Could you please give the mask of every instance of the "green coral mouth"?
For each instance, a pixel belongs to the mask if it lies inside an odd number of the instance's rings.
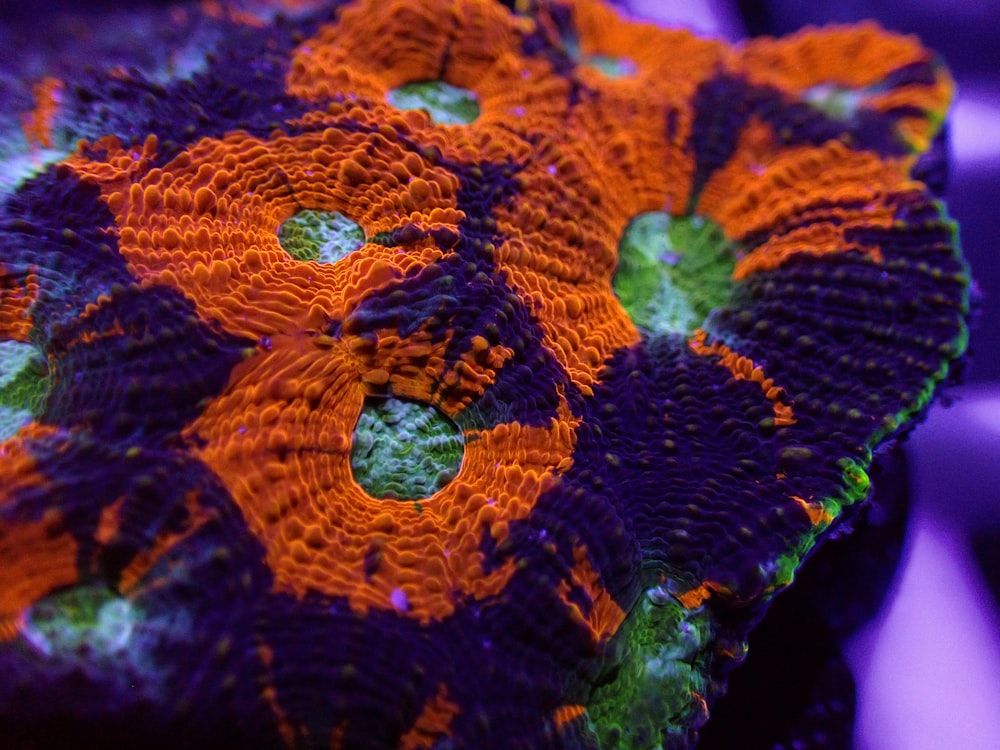
[[[725,301],[732,285],[731,278],[736,258],[737,244],[727,239],[718,224],[699,216],[673,217],[664,211],[641,213],[627,227],[619,244],[618,266],[612,282],[615,293],[636,326],[655,334],[678,333],[687,336],[700,326],[710,311]]]
[[[470,124],[480,116],[480,107],[475,93],[467,89],[454,86],[443,81],[432,80],[409,83],[389,92],[387,99],[392,105],[400,109],[424,109],[430,116],[432,121],[439,124]]]
[[[360,225],[338,212],[329,212],[313,210],[304,210],[297,213],[283,223],[279,229],[278,236],[281,246],[289,255],[298,260],[325,263],[334,263],[362,247],[366,240],[364,231]]]
[[[371,497],[393,500],[417,500],[429,497],[444,487],[456,477],[461,466],[464,450],[464,438],[458,427],[445,415],[433,406],[413,401],[389,397],[367,398],[353,436],[351,464],[355,480]]]

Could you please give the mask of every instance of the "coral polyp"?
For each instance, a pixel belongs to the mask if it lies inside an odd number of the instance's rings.
[[[0,221],[0,733],[24,747],[60,747],[68,736],[116,746],[302,748],[690,748],[746,648],[746,636],[812,551],[865,504],[874,451],[905,434],[926,409],[965,350],[970,278],[936,187],[951,80],[941,63],[915,41],[868,25],[807,30],[786,40],[758,39],[736,46],[625,19],[597,0],[502,3],[488,0],[354,0],[269,18],[224,4],[204,4],[214,49],[197,73],[161,83],[122,69],[39,84],[40,108],[24,121],[29,143],[51,163],[5,188]]]

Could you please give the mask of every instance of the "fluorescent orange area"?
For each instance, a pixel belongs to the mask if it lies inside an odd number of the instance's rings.
[[[438,493],[418,503],[372,498],[353,479],[350,464],[351,437],[370,386],[363,378],[363,362],[351,352],[352,341],[298,337],[272,337],[270,352],[262,352],[235,367],[226,392],[210,404],[187,433],[206,444],[196,453],[216,472],[241,508],[251,529],[264,544],[277,588],[302,596],[311,591],[346,597],[353,609],[363,615],[369,608],[392,609],[426,623],[450,615],[462,595],[481,599],[499,593],[515,570],[513,560],[487,573],[479,547],[486,533],[499,545],[507,537],[510,522],[527,517],[538,497],[550,487],[554,477],[569,468],[575,439],[575,420],[567,411],[544,428],[502,423],[493,429],[467,433],[464,459],[458,476]]]
[[[202,0],[200,7],[201,12],[209,17],[232,22],[252,27],[265,27],[277,12],[295,17],[321,8],[327,0]],[[173,9],[172,12],[181,12]]]
[[[11,340],[28,342],[33,322],[29,312],[31,306],[37,298],[39,290],[37,275],[33,271],[28,273],[23,284],[18,283],[13,276],[0,265],[0,340]]]
[[[35,523],[12,523],[0,521],[0,564],[5,572],[3,586],[0,590],[0,622],[9,623],[17,620],[34,602],[55,590],[78,582],[77,559],[77,545],[73,537],[61,529],[58,514],[52,514]]]
[[[905,176],[908,163],[884,161],[869,152],[856,152],[839,142],[829,142],[819,147],[793,147],[780,152],[772,158],[764,156],[761,149],[738,149],[733,159],[712,175],[700,197],[697,211],[717,221],[729,237],[743,241],[749,238],[764,237],[759,245],[737,261],[732,277],[738,280],[759,272],[777,268],[795,255],[820,256],[855,251],[865,254],[875,263],[882,259],[879,247],[846,238],[853,228],[890,227],[896,219],[896,203],[900,194],[924,189],[922,184]],[[751,136],[760,142],[760,131],[751,131]]]
[[[389,92],[407,83],[436,80],[476,92],[480,108],[479,125],[498,125],[519,133],[555,132],[564,113],[568,94],[568,81],[554,74],[546,61],[521,57],[518,53],[524,34],[532,28],[531,22],[514,17],[499,4],[464,0],[423,0],[363,0],[345,7],[337,23],[322,28],[316,36],[303,43],[295,52],[288,79],[288,92],[306,99],[325,101],[341,93],[381,103]]]
[[[343,336],[353,369],[367,391],[379,394],[385,386],[396,396],[432,403],[450,416],[454,416],[481,394],[495,379],[497,373],[512,354],[511,349],[500,345],[493,346],[482,336],[473,337],[469,348],[462,352],[456,360],[448,361],[447,350],[452,343],[452,336],[436,337],[421,327],[402,338],[396,329],[383,329],[360,336]],[[320,346],[332,343],[332,338],[319,337],[312,342]]]
[[[828,526],[834,519],[833,515],[828,512],[820,503],[812,502],[806,500],[798,496],[792,496],[793,500],[802,507],[807,514],[813,526]]]
[[[752,360],[735,352],[726,345],[718,341],[707,344],[707,332],[698,329],[688,343],[692,351],[701,356],[718,356],[720,365],[724,367],[738,380],[747,380],[757,383],[768,400],[772,402],[774,413],[774,422],[776,426],[787,426],[797,423],[792,407],[784,402],[786,395],[784,389],[776,386],[772,378],[768,378],[761,367],[756,366]]]
[[[261,690],[261,697],[276,719],[278,731],[286,747],[294,749],[296,730],[289,717],[287,711],[281,706],[275,686],[274,688],[271,668],[274,660],[274,650],[262,640],[258,640],[257,647],[257,655],[266,676],[262,680],[264,686]],[[331,748],[336,746],[331,743]]]
[[[22,116],[22,129],[26,139],[31,147],[40,147],[49,148],[53,147],[52,132],[53,123],[59,107],[64,84],[61,80],[51,77],[45,77],[33,86],[34,108],[31,112]]]
[[[856,25],[806,29],[779,39],[764,37],[748,40],[740,46],[735,64],[744,66],[752,80],[784,88],[802,90],[819,83],[830,82],[853,88],[867,86],[878,83],[892,72],[910,64],[931,60],[931,53],[923,47],[915,36],[902,36],[888,33],[873,21],[867,21]]]
[[[579,48],[585,65],[588,58],[603,56],[629,61],[635,65],[634,78],[644,78],[652,89],[667,89],[681,85],[684,97],[693,94],[699,82],[709,77],[730,56],[730,47],[724,42],[697,36],[686,30],[665,28],[652,23],[635,21],[625,17],[609,3],[598,0],[570,0],[573,24],[579,36]],[[605,76],[602,80],[607,85],[607,76],[590,65],[592,72]]]
[[[4,570],[0,582],[0,642],[13,638],[20,632],[22,619],[26,609],[39,599],[59,588],[78,582],[77,542],[64,528],[60,512],[52,508],[35,521],[14,521],[0,520],[0,570]],[[26,490],[47,485],[47,479],[37,472],[35,460],[25,447],[26,439],[52,433],[54,429],[29,426],[23,429],[19,438],[0,443],[0,506],[11,502]]]
[[[158,147],[158,139],[153,135],[149,135],[142,144],[130,147],[124,146],[116,136],[105,136],[93,144],[83,141],[75,154],[65,161],[82,178],[99,183],[105,196],[114,192],[125,190],[150,169]]]
[[[724,586],[712,581],[705,581],[697,587],[676,595],[675,598],[687,609],[696,609],[700,606],[713,595],[728,595],[732,593]]]
[[[572,586],[566,580],[560,581],[558,592],[561,599],[571,613],[572,619],[582,624],[587,628],[594,643],[601,644],[605,642],[616,632],[625,618],[625,613],[612,598],[601,583],[599,574],[592,566],[585,546],[579,545],[574,548],[574,566],[571,572],[572,585],[582,588],[593,603],[590,613],[585,615],[579,605],[571,600]]]
[[[244,9],[237,2],[221,2],[217,0],[204,0],[200,3],[201,11],[208,17],[227,20],[252,27],[263,27],[267,25],[266,18]],[[272,5],[281,5],[280,0],[272,0]]]
[[[578,143],[550,143],[518,173],[523,188],[514,200],[496,210],[498,228],[508,239],[494,251],[498,266],[538,319],[544,333],[544,342],[577,385],[588,394],[606,360],[615,349],[636,343],[639,333],[612,291],[611,281],[617,262],[617,243],[634,214],[666,200],[664,191],[640,201],[630,192],[632,185],[623,165],[608,166],[598,153],[599,146],[581,135]]]
[[[915,36],[903,36],[887,32],[871,21],[857,25],[810,28],[780,39],[762,37],[745,42],[733,58],[734,70],[756,83],[770,85],[797,94],[803,94],[812,87],[831,84],[857,91],[859,95],[858,105],[883,112],[909,108],[919,112],[901,118],[897,129],[902,137],[918,151],[926,150],[946,111],[954,92],[954,82],[942,64],[932,64],[933,78],[927,82],[889,89],[880,84],[894,72],[910,65],[932,62],[934,54],[923,47]]]
[[[450,725],[453,719],[460,711],[459,706],[448,698],[448,691],[446,685],[442,684],[435,696],[425,704],[413,727],[402,736],[398,746],[400,750],[430,750],[438,745],[441,739],[450,735]]]
[[[586,714],[586,706],[579,704],[569,704],[557,708],[553,713],[553,722],[558,730],[567,724]]]
[[[199,503],[199,491],[193,490],[184,495],[184,504],[186,516],[179,530],[173,531],[161,531],[149,546],[139,551],[126,567],[122,570],[118,587],[123,594],[127,594],[138,585],[151,586],[148,575],[164,555],[195,532],[203,525],[213,520],[215,513],[206,509]]]
[[[51,436],[59,432],[58,428],[33,422],[23,427],[17,437],[0,442],[0,504],[11,502],[17,493],[28,489],[42,487],[48,484],[48,479],[37,471],[37,461],[26,446],[34,439],[39,439]]]
[[[571,0],[570,7],[579,39],[562,41],[579,44],[580,64],[574,72],[588,89],[600,93],[584,97],[578,109],[580,124],[601,148],[605,163],[611,167],[635,168],[638,185],[655,176],[656,192],[662,195],[657,205],[639,207],[631,214],[654,210],[666,210],[676,215],[686,213],[694,167],[694,155],[686,145],[692,132],[694,111],[688,103],[699,85],[728,59],[731,50],[724,42],[699,37],[685,30],[667,28],[626,19],[610,4],[596,0]],[[615,59],[634,71],[617,78],[610,77],[590,61],[600,57]],[[628,193],[614,192],[615,197],[624,197]],[[628,158],[627,151],[633,151],[634,160]]]
[[[643,185],[639,162],[653,157],[641,148],[622,147],[622,162],[609,165],[600,152],[609,145],[588,140],[583,129],[574,129],[565,141],[547,140],[535,157],[528,159],[517,175],[521,188],[516,198],[495,208],[498,228],[506,239],[493,252],[498,267],[540,322],[545,344],[584,393],[589,393],[604,363],[614,350],[637,342],[638,332],[612,291],[611,282],[617,262],[617,245],[628,223],[638,213],[664,204],[667,192]],[[663,149],[655,158],[666,159]]]
[[[120,529],[119,516],[120,512],[125,500],[124,495],[114,502],[104,507],[101,512],[96,533],[94,538],[100,545],[105,546],[112,542]]]
[[[446,254],[429,239],[415,241],[404,248],[370,245],[335,264],[297,261],[281,248],[277,234],[282,223],[301,209],[338,212],[359,223],[369,237],[409,224],[423,230],[454,227],[464,216],[455,206],[456,179],[398,141],[427,120],[419,113],[393,117],[388,107],[372,112],[346,106],[312,118],[319,131],[292,137],[279,134],[266,142],[240,132],[198,142],[163,168],[152,170],[127,187],[127,175],[116,174],[111,162],[100,164],[73,162],[78,171],[100,182],[119,226],[119,249],[144,282],[174,286],[194,300],[203,318],[219,321],[229,332],[255,337],[323,327],[329,318],[343,318],[372,290],[404,277]],[[372,131],[353,132],[364,121],[372,125]],[[122,159],[121,153],[111,153],[112,162]]]

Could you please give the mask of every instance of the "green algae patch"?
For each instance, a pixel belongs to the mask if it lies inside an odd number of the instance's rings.
[[[18,432],[21,427],[30,422],[41,411],[49,386],[46,364],[37,349],[31,344],[15,341],[0,341],[0,440],[8,439]]]
[[[417,500],[429,497],[452,481],[460,469],[464,452],[464,439],[461,431],[449,418],[433,406],[415,401],[387,397],[367,399],[354,432],[351,465],[355,481],[372,497],[393,500]]]
[[[665,212],[650,212],[638,215],[626,228],[618,247],[618,264],[613,280],[615,293],[636,326],[655,334],[677,333],[688,336],[701,325],[710,311],[724,303],[732,286],[731,277],[736,259],[737,245],[727,239],[718,224],[699,216],[674,217]]]
[[[469,124],[479,117],[480,107],[475,93],[467,89],[457,87],[439,80],[408,83],[389,92],[387,96],[388,102],[399,109],[423,109],[428,113],[432,121],[439,124]]]
[[[587,705],[587,713],[592,732],[599,738],[600,747],[633,750],[685,746],[691,730],[702,725],[708,718],[706,703],[709,646],[715,634],[708,608],[687,609],[667,592],[667,586],[658,586],[648,590],[630,613],[617,637],[622,659],[613,679],[595,688]]]
[[[278,236],[281,246],[289,255],[298,260],[325,263],[334,263],[362,247],[366,240],[365,234],[360,225],[338,212],[329,212],[303,209],[283,223],[279,229]]]

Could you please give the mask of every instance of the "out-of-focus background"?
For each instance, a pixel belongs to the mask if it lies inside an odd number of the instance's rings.
[[[962,385],[947,392],[948,408],[939,402],[905,445],[913,496],[900,565],[880,614],[848,643],[848,657],[858,685],[856,750],[997,750],[1000,746],[1000,442],[1000,258],[995,247],[1000,238],[1000,42],[1000,3],[993,0],[718,0],[616,0],[633,15],[734,41],[747,35],[786,34],[808,25],[876,18],[885,28],[917,35],[946,59],[959,85],[958,96],[950,122],[952,168],[947,200],[951,215],[961,224],[961,242],[978,284],[979,313],[972,332],[972,355]],[[166,0],[35,0],[29,3],[0,0],[0,132],[18,131],[18,116],[31,107],[30,82],[48,74],[60,75],[61,65],[79,65],[81,49],[103,49],[102,65],[120,50],[124,61],[154,70],[184,65],[182,58],[164,59],[156,44],[138,48],[135,40],[157,35],[185,39],[185,2]],[[0,143],[0,161],[17,145]]]

